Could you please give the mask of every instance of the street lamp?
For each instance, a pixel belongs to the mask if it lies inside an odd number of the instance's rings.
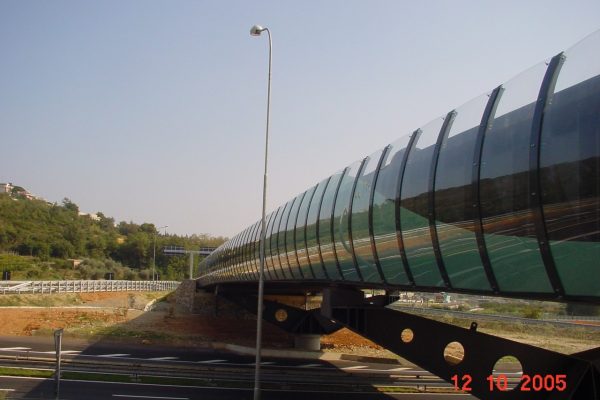
[[[153,250],[153,262],[152,277],[152,281],[155,281],[155,277],[156,277],[155,273],[156,259],[156,232],[154,233]],[[163,226],[156,228],[156,231],[159,232],[159,230],[165,228],[165,236],[166,234],[166,228],[169,226]]]
[[[262,325],[263,307],[264,285],[265,244],[266,227],[265,224],[266,202],[267,180],[268,141],[269,135],[270,100],[271,94],[271,76],[272,54],[272,43],[270,29],[255,24],[250,30],[251,36],[259,36],[263,31],[267,31],[269,43],[268,74],[267,108],[266,117],[265,153],[264,162],[264,170],[263,193],[260,245],[260,259],[259,280],[258,293],[257,316],[256,350],[255,367],[254,400],[260,400],[260,371],[262,338]]]

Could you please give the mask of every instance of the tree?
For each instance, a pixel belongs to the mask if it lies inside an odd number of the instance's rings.
[[[62,201],[62,205],[65,209],[75,213],[75,214],[79,214],[79,207],[73,202],[68,198],[65,197]]]

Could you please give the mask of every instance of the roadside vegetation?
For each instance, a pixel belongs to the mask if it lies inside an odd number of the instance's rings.
[[[159,232],[153,223],[138,224],[124,221],[119,223],[99,212],[93,215],[80,215],[78,206],[66,197],[61,204],[50,204],[45,201],[11,197],[7,194],[0,194],[0,271],[10,271],[12,280],[103,279],[108,271],[114,274],[113,279],[142,280],[151,278],[155,246],[156,250],[156,270],[162,280],[181,280],[189,262],[185,256],[170,257],[163,254],[164,246],[180,246],[187,249],[197,249],[201,247],[217,247],[227,239],[206,234],[181,236]]]

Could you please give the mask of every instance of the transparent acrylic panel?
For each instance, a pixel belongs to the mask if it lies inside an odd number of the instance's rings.
[[[375,187],[375,191],[373,203],[373,230],[377,253],[383,273],[388,283],[395,284],[409,284],[403,264],[396,234],[395,211],[395,201],[398,188],[400,169],[404,155],[410,140],[410,135],[401,138],[391,144],[380,169]]]
[[[524,72],[506,84],[491,128],[485,134],[481,163],[480,190],[484,236],[490,261],[501,292],[548,292],[552,291],[539,250],[533,217],[530,209],[529,160],[532,119],[539,91],[546,69],[546,63],[541,63]]]
[[[357,272],[354,263],[350,241],[349,230],[349,213],[351,196],[353,187],[363,161],[358,161],[350,165],[344,176],[343,176],[334,208],[334,244],[338,262],[342,272],[344,280],[355,281],[360,281],[360,277]]]
[[[265,240],[265,256],[264,267],[265,279],[270,279],[268,280],[274,279],[274,274],[270,265],[268,254],[269,254],[267,245],[269,240]],[[265,216],[265,239],[268,238],[268,230],[274,213],[270,213]],[[262,225],[259,229],[258,244],[257,262],[260,266],[260,259],[261,255],[260,251],[261,239],[261,233]],[[261,222],[258,223],[261,224]]]
[[[246,263],[248,273],[251,279],[255,277],[255,269],[252,260],[252,256],[251,258],[253,248],[252,239],[255,227],[254,223],[248,229],[248,233],[246,238],[245,251],[244,249],[245,257],[245,265]]]
[[[557,80],[552,102],[546,107],[543,124],[540,163],[543,208],[551,251],[566,295],[600,296],[600,30],[566,52],[566,58]]]
[[[333,280],[338,280],[342,279],[338,268],[332,240],[331,219],[335,197],[342,176],[343,170],[332,175],[325,191],[319,217],[319,240],[321,253],[325,269],[329,278]]]
[[[301,273],[297,255],[296,252],[296,247],[295,228],[298,216],[299,209],[306,192],[304,192],[296,197],[293,203],[288,220],[285,237],[286,245],[286,252],[291,271],[295,279],[299,279],[303,277]]]
[[[278,208],[274,222],[272,228],[270,238],[270,254],[274,267],[279,279],[285,279],[284,271],[282,271],[278,253],[279,251],[277,240],[278,240],[278,235],[280,222],[284,211],[285,205],[283,205]]]
[[[241,279],[245,280],[248,278],[247,277],[244,270],[242,265],[239,260],[240,251],[240,246],[242,231],[235,236],[234,241],[233,250],[232,248],[233,256],[233,262],[236,267],[236,269]]]
[[[489,95],[483,95],[472,100],[459,108],[448,136],[441,146],[435,178],[435,210],[437,234],[443,261],[453,288],[484,290],[491,290],[491,285],[487,278],[479,253],[477,240],[475,234],[475,213],[472,186],[475,149],[481,119],[489,99]]]
[[[242,242],[240,248],[240,262],[242,263],[247,279],[251,279],[250,267],[249,266],[247,256],[247,251],[248,237],[250,233],[250,227],[249,227],[244,230]]]
[[[233,255],[232,248],[233,240],[231,239],[225,243],[226,247],[226,253],[225,251],[226,257],[226,265],[230,268],[231,268],[235,275],[238,280],[241,279],[239,275],[235,274],[237,271],[236,267],[233,262]]]
[[[265,237],[265,267],[269,272],[271,279],[279,279],[278,273],[275,269],[273,261],[271,254],[271,233],[278,209],[268,215],[267,220],[267,225]]]
[[[259,277],[259,267],[258,258],[259,246],[258,239],[260,235],[260,221],[257,221],[253,227],[252,236],[250,239],[250,255],[249,253],[250,258],[251,272],[256,279],[260,278]]]
[[[243,272],[242,272],[244,275],[248,280],[249,276],[247,266],[245,262],[244,253],[246,236],[247,234],[248,228],[245,228],[240,234],[240,239],[238,247],[238,254],[237,261],[240,265],[240,267]]]
[[[382,278],[379,274],[371,246],[371,240],[369,230],[369,212],[370,198],[375,175],[377,171],[377,167],[382,154],[384,150],[379,150],[368,157],[365,165],[357,181],[352,207],[351,225],[354,250],[358,266],[364,282],[372,282],[383,283]]]
[[[309,261],[306,246],[306,225],[308,210],[316,188],[315,186],[308,189],[301,203],[298,214],[295,233],[296,251],[302,273],[305,279],[312,279],[314,278]]]
[[[435,145],[441,128],[444,121],[443,118],[438,118],[422,128],[422,132],[409,153],[401,193],[401,208],[400,212],[402,235],[408,262],[417,286],[445,286],[442,278],[434,254],[429,226],[429,216],[428,185]]]
[[[285,241],[286,228],[288,221],[293,200],[289,200],[286,204],[283,212],[281,218],[279,225],[278,240],[278,256],[285,279],[292,279],[293,277],[290,270],[290,266],[286,252]]]
[[[306,228],[306,234],[308,254],[310,264],[315,277],[315,279],[325,279],[326,277],[320,257],[317,236],[317,227],[319,211],[325,190],[328,183],[329,179],[325,179],[318,184],[315,190],[308,212],[308,216]]]

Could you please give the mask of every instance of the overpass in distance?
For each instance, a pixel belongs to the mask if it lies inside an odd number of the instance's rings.
[[[316,333],[330,332],[344,325],[447,380],[470,376],[471,393],[485,399],[532,398],[521,383],[513,392],[490,390],[487,379],[496,361],[509,354],[520,360],[524,374],[554,381],[557,376],[566,376],[566,389],[535,392],[535,398],[600,399],[600,348],[569,356],[479,333],[475,322],[470,331],[385,308],[386,296],[365,299],[361,289],[372,288],[409,291],[450,292],[529,299],[600,304],[600,30],[565,51],[531,68],[506,83],[452,111],[328,177],[274,210],[267,217],[265,248],[265,293],[293,294],[310,292],[324,294],[321,310],[308,311],[267,301],[264,318],[291,332]],[[261,223],[260,219],[215,250],[200,265],[199,287],[210,289],[251,309],[256,295],[259,268]],[[464,348],[464,358],[457,363],[444,359],[443,351],[450,342],[459,342]]]

